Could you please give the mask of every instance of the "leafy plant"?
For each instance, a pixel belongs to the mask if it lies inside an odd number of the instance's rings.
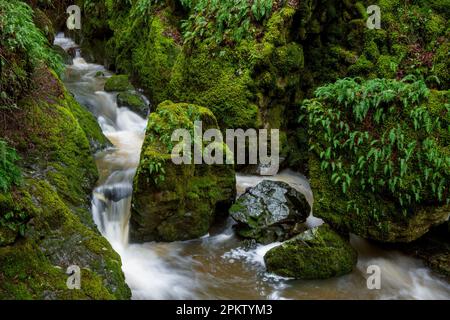
[[[408,207],[425,202],[450,203],[449,191],[450,177],[450,155],[445,150],[450,132],[450,105],[446,104],[439,113],[433,112],[429,104],[430,91],[422,80],[409,76],[401,81],[382,79],[364,81],[358,78],[345,78],[317,89],[315,99],[305,101],[302,108],[307,117],[310,137],[310,149],[320,158],[322,170],[330,173],[330,181],[339,187],[345,195],[350,190],[360,190],[380,194],[387,194],[397,201],[406,215]],[[348,208],[356,212],[362,210],[353,203]],[[381,212],[374,212],[373,216],[379,216]]]
[[[0,108],[6,108],[10,109],[14,107],[17,99],[30,84],[30,75],[36,67],[43,63],[47,65],[60,74],[63,70],[63,66],[62,59],[52,50],[43,34],[35,25],[33,21],[33,11],[26,3],[16,0],[0,0],[0,69],[2,80],[0,83]]]
[[[199,0],[195,1],[191,0],[181,0],[181,4],[190,10],[189,18],[181,25],[184,31],[184,38],[186,43],[193,43],[205,39],[209,42],[222,43],[238,42],[250,35],[250,32],[255,23],[261,22],[272,14],[273,0]]]
[[[157,185],[165,181],[165,175],[166,173],[164,167],[164,163],[155,159],[151,159],[153,160],[148,163],[148,169],[150,174],[153,178],[154,183]]]
[[[10,0],[6,1],[2,0],[0,8],[2,14],[0,19],[1,39],[2,46],[5,46],[7,50],[11,51],[20,50],[24,50],[31,61],[35,66],[43,62],[59,73],[62,73],[64,67],[61,59],[50,47],[47,40],[39,29],[35,25],[33,21],[33,11],[26,3],[16,0]]]
[[[26,226],[26,222],[28,218],[28,214],[22,211],[16,212],[8,211],[7,213],[3,214],[0,218],[0,227],[4,227],[7,228],[15,233],[17,233],[21,235],[21,236],[25,236]]]
[[[9,191],[12,185],[18,185],[21,180],[21,170],[17,167],[16,163],[19,159],[19,157],[14,149],[8,147],[6,143],[2,140],[0,140],[0,192],[5,193]]]

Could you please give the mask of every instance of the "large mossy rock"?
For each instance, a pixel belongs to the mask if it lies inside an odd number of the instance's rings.
[[[108,92],[121,92],[125,91],[134,90],[134,88],[131,83],[130,84],[129,77],[126,75],[114,75],[109,78],[106,81],[104,89]]]
[[[234,200],[236,188],[235,173],[233,165],[214,165],[174,164],[171,159],[172,145],[170,138],[174,130],[184,128],[193,131],[194,121],[202,121],[204,130],[218,128],[217,121],[210,110],[199,106],[183,103],[177,104],[167,101],[160,104],[155,112],[151,114],[142,151],[140,163],[135,177],[132,207],[130,236],[132,241],[144,242],[149,241],[172,241],[193,239],[205,235],[208,231],[217,214],[226,212]],[[223,144],[224,153],[228,151],[227,146]]]
[[[122,92],[117,95],[117,103],[119,107],[126,107],[145,118],[146,117],[147,117],[149,111],[149,107],[143,97],[138,93],[134,91],[130,91],[126,92]]]
[[[280,276],[306,280],[325,279],[344,275],[350,273],[353,269],[357,262],[357,252],[350,245],[348,241],[334,231],[327,225],[323,225],[317,228],[311,229],[299,235],[277,247],[270,250],[264,257],[268,272],[274,273]]]
[[[449,92],[428,90],[422,81],[413,82],[378,79],[367,81],[344,79],[317,90],[317,99],[306,102],[309,118],[311,145],[310,171],[311,185],[315,197],[314,214],[339,230],[353,233],[365,238],[386,242],[411,242],[423,236],[433,227],[441,224],[448,220],[450,213],[449,197],[450,183],[450,158],[449,154],[450,136],[448,129],[450,123]]]
[[[94,126],[95,118],[76,102],[50,70],[43,69],[37,71],[33,80],[37,87],[28,97],[20,102],[18,113],[8,125],[0,129],[0,135],[14,147],[22,158],[20,164],[23,174],[22,184],[15,187],[10,193],[0,194],[0,299],[129,299],[131,295],[121,268],[121,259],[105,238],[100,235],[93,221],[90,211],[90,196],[98,178],[97,170],[92,154],[89,139],[101,142],[106,140],[98,126]],[[69,290],[66,284],[68,279],[67,268],[73,264],[81,268],[81,290]]]
[[[242,195],[230,209],[230,213],[234,220],[238,222],[236,228],[239,235],[245,238],[255,239],[259,243],[267,244],[279,241],[284,241],[291,237],[293,233],[301,231],[301,224],[305,222],[310,214],[311,209],[304,195],[283,182],[265,180],[253,188],[249,188],[244,195]]]

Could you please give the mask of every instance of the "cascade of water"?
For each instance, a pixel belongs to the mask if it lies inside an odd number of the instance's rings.
[[[350,299],[367,298],[440,299],[450,298],[450,286],[435,276],[418,261],[397,252],[385,252],[357,237],[352,237],[352,243],[358,251],[360,256],[357,268],[353,273],[344,277],[322,281],[291,281],[265,273],[263,255],[276,244],[245,249],[236,237],[232,229],[233,222],[229,220],[208,235],[200,239],[184,242],[168,243],[128,244],[128,233],[133,179],[137,167],[147,121],[126,108],[118,108],[115,94],[103,92],[104,78],[98,76],[98,72],[107,77],[111,74],[101,66],[87,63],[76,49],[76,57],[68,68],[64,81],[77,100],[88,108],[97,118],[102,130],[115,147],[98,154],[97,163],[100,174],[99,186],[94,190],[92,205],[93,218],[99,229],[121,256],[126,280],[132,290],[134,299],[191,299],[196,298],[219,299],[304,299]],[[303,176],[289,170],[269,179],[286,182],[304,194],[312,205],[313,199],[309,184]],[[371,291],[366,288],[367,265],[378,264],[382,270],[382,290]],[[238,175],[238,194],[268,178]],[[67,50],[76,47],[76,43],[59,33],[54,42]],[[311,217],[308,222],[311,227],[319,225],[322,220]]]

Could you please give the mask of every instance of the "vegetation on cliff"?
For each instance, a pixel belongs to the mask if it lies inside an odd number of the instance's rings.
[[[2,157],[0,167],[0,299],[128,299],[131,294],[123,275],[120,258],[107,241],[97,231],[90,213],[90,194],[98,178],[98,174],[92,154],[94,142],[102,144],[107,142],[93,116],[75,101],[62,84],[54,70],[62,71],[62,64],[48,43],[41,30],[33,22],[33,10],[21,1],[0,1],[1,50],[2,76],[1,88],[2,118],[0,129]],[[81,268],[83,285],[81,290],[69,290],[66,283],[68,278],[66,271],[70,265],[77,265]]]
[[[343,79],[316,90],[316,99],[305,101],[304,106],[309,126],[312,176],[312,186],[316,196],[315,213],[335,226],[362,236],[384,241],[412,241],[426,233],[431,226],[447,221],[450,201],[449,193],[450,171],[449,137],[450,106],[447,92],[429,91],[424,82],[405,79],[401,81],[381,79],[365,81],[361,79]]]
[[[246,227],[237,230],[243,236],[264,243],[288,240],[265,255],[268,271],[299,279],[323,279],[350,273],[358,258],[345,237],[349,233],[381,242],[404,243],[400,247],[427,260],[427,264],[448,277],[448,223],[450,208],[450,116],[449,1],[431,0],[344,0],[289,1],[273,0],[75,0],[83,11],[83,29],[72,33],[87,59],[101,63],[120,74],[106,79],[105,91],[117,93],[117,103],[147,117],[149,109],[140,89],[147,94],[155,108],[150,115],[139,166],[135,177],[130,224],[132,241],[182,241],[205,236],[218,216],[228,213],[236,194],[235,168],[231,165],[175,165],[171,160],[173,130],[183,128],[193,132],[195,121],[201,120],[205,129],[280,129],[282,167],[288,167],[308,174],[314,194],[314,213],[328,224],[302,233],[307,215],[305,201],[292,189],[292,199],[277,202],[277,194],[268,192],[245,203],[247,196],[265,184],[250,190],[231,208],[231,214]],[[50,43],[64,25],[69,1],[0,0],[0,298],[43,299],[129,299],[119,256],[97,230],[90,213],[90,195],[99,177],[92,154],[109,144],[95,118],[68,93],[58,77],[64,69],[62,61],[72,60],[66,51],[58,54]],[[66,268],[73,263],[83,268],[83,290],[68,291]],[[381,29],[370,30],[366,25],[368,4],[381,6]],[[288,201],[288,215],[278,215]],[[230,150],[221,142],[220,146],[227,155]]]

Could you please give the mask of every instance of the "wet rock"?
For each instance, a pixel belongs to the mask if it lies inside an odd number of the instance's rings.
[[[149,108],[146,102],[141,95],[135,92],[122,92],[118,94],[117,98],[117,102],[119,107],[126,107],[130,109],[132,111],[142,116],[143,117],[147,117],[149,110]]]
[[[129,77],[126,75],[115,75],[107,79],[107,80],[105,84],[105,91],[110,92],[121,92],[125,91],[134,90],[133,86],[132,85],[129,80]]]
[[[283,182],[265,180],[253,188],[248,189],[245,194],[240,197],[230,210],[231,217],[239,223],[236,227],[238,234],[245,238],[254,239],[261,243],[266,244],[274,242],[287,240],[291,236],[304,230],[301,224],[304,223],[310,214],[311,209],[304,195]]]
[[[284,243],[280,246],[274,248],[267,253],[264,258],[266,265],[268,271],[281,276],[304,280],[325,279],[344,275],[350,273],[353,269],[357,262],[357,251],[351,247],[348,241],[334,231],[327,225],[322,226],[309,230]]]
[[[407,244],[398,244],[393,247],[395,248],[423,260],[425,264],[435,272],[446,278],[446,280],[450,282],[450,229],[449,231],[450,221],[430,230],[427,234],[418,240]]]
[[[113,184],[115,185],[105,186],[97,189],[95,193],[98,198],[103,201],[106,202],[107,200],[115,202],[118,202],[131,196],[132,194],[132,186],[127,184]]]

